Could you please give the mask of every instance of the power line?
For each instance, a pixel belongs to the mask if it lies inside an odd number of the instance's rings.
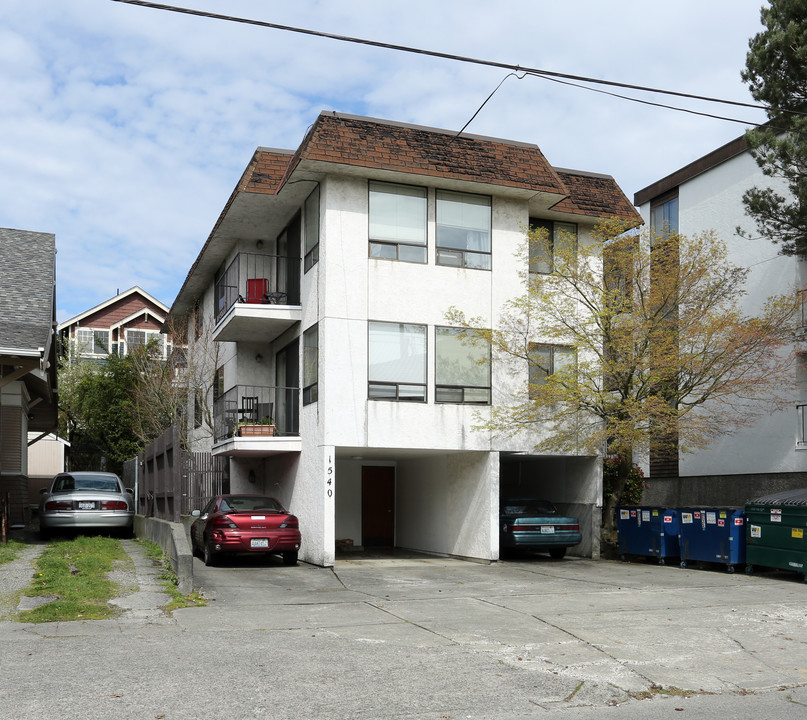
[[[767,106],[700,95],[576,75],[475,58],[470,57],[353,37],[262,21],[139,0],[113,0],[111,1],[154,9],[262,27],[391,50],[410,53],[509,70],[559,82],[563,80],[589,83],[645,92],[761,110],[770,110]],[[721,119],[742,123],[746,121],[718,116],[650,102],[620,95],[613,95],[622,99]],[[806,114],[796,111],[787,111],[798,115]],[[581,88],[596,91],[595,89],[577,85]]]

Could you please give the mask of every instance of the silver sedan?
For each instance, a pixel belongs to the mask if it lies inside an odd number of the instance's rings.
[[[115,531],[125,536],[131,536],[134,516],[134,499],[132,490],[124,488],[120,479],[114,473],[84,471],[63,473],[55,475],[48,488],[42,488],[39,508],[40,536],[45,540],[55,531],[93,529]]]

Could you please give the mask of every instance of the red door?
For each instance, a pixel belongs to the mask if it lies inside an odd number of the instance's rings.
[[[393,467],[362,467],[362,544],[366,547],[394,547],[394,529],[395,471]]]

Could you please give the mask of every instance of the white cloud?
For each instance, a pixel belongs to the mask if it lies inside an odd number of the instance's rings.
[[[135,284],[170,304],[256,146],[296,148],[320,110],[330,109],[459,130],[508,71],[262,28],[148,9],[105,0],[5,0],[0,47],[0,225],[57,233],[58,317],[68,318]],[[265,2],[261,0],[176,0],[187,7],[478,58],[748,101],[749,96],[740,79],[749,37],[759,30],[759,9],[754,2],[678,0],[675,4],[636,0],[499,0],[412,0],[404,5],[368,0]],[[743,132],[742,126],[639,105],[536,78],[508,79],[468,128],[468,132],[537,143],[552,164],[614,174],[628,195]],[[762,120],[760,112],[709,106],[715,113]]]

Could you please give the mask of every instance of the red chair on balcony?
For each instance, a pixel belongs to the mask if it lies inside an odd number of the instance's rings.
[[[246,303],[265,303],[266,301],[265,297],[268,292],[268,278],[255,278],[247,280],[247,292]]]

